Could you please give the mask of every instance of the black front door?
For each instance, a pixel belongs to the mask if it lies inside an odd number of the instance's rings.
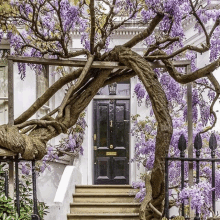
[[[129,184],[129,129],[130,109],[129,111],[130,101],[128,100],[94,100],[94,165],[94,169],[95,173],[94,178],[94,184]]]

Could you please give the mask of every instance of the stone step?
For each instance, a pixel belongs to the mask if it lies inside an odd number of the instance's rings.
[[[71,213],[67,215],[68,220],[87,220],[91,219],[96,220],[108,220],[106,219],[123,220],[125,219],[130,220],[135,220],[139,219],[139,215],[140,203],[134,200],[135,190],[129,185],[95,185],[91,186],[85,185],[87,186],[76,186],[75,194],[73,196],[73,203],[70,204],[70,211]]]
[[[91,219],[96,220],[105,220],[109,219],[120,220],[128,219],[126,220],[135,220],[139,219],[139,214],[137,213],[128,213],[120,214],[116,213],[112,213],[110,214],[68,214],[67,217],[68,220],[87,220]]]
[[[73,203],[138,203],[136,199],[135,201],[134,195],[127,193],[110,193],[112,194],[106,193],[75,193],[77,194],[73,194]]]
[[[78,193],[127,193],[134,194],[137,190],[132,188],[130,185],[77,185],[75,189],[75,192]]]
[[[71,214],[75,214],[86,213],[84,214],[93,213],[134,213],[139,213],[140,204],[136,203],[104,203],[106,204],[100,203],[71,203],[70,206],[70,210]]]

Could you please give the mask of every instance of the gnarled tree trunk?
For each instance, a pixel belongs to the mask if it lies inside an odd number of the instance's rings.
[[[165,186],[164,182],[165,166],[165,161],[164,159],[167,154],[173,130],[172,124],[172,120],[169,113],[168,106],[168,102],[165,93],[160,84],[156,75],[151,67],[147,61],[139,55],[131,50],[131,49],[119,46],[112,51],[111,55],[116,60],[124,64],[135,71],[135,72],[143,83],[147,91],[150,98],[155,116],[158,123],[156,141],[155,160],[151,176],[152,198],[150,202],[159,212],[163,212],[164,204]],[[148,212],[149,218],[159,219],[161,217],[149,207]]]
[[[42,159],[46,152],[46,145],[49,140],[57,136],[61,133],[65,133],[67,129],[73,126],[76,122],[80,114],[88,105],[92,99],[103,85],[110,73],[110,70],[105,70],[94,70],[95,77],[91,80],[83,87],[72,96],[69,102],[64,109],[63,116],[58,119],[50,117],[44,120],[34,120],[33,124],[36,124],[36,127],[28,134],[21,134],[19,131],[19,126],[25,127],[25,123],[29,123],[24,121],[23,124],[10,126],[11,125],[0,125],[0,146],[4,148],[8,149],[16,153],[21,153],[22,158],[27,160],[38,159]]]
[[[24,127],[25,123],[31,123],[29,122],[25,122],[26,118],[22,121],[20,117],[20,125],[16,125],[11,127],[7,125],[0,126],[0,146],[4,147],[13,151],[21,153],[24,159],[41,159],[46,152],[46,145],[47,141],[65,131],[76,123],[80,113],[85,109],[101,87],[109,81],[111,70],[103,70],[90,70],[92,77],[77,91],[71,96],[61,115],[63,117],[49,117],[45,120],[35,120],[36,126],[28,135],[19,133],[19,126]],[[164,192],[164,159],[168,151],[172,132],[172,122],[168,108],[168,102],[165,94],[153,70],[147,61],[139,55],[128,48],[121,46],[116,46],[110,53],[107,59],[117,61],[127,66],[135,72],[143,83],[147,91],[150,98],[155,116],[158,123],[156,141],[155,160],[150,180],[152,191],[152,198],[148,207],[147,213],[148,213],[147,219],[157,219],[161,216],[157,214],[163,212]],[[155,207],[159,212],[155,211]]]

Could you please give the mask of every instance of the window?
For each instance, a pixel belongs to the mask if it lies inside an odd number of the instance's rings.
[[[117,83],[116,91],[116,95],[121,96],[130,96],[130,80],[125,80],[127,81],[124,81]],[[110,87],[106,86],[102,88],[101,88],[97,94],[98,95],[109,95],[109,88]]]

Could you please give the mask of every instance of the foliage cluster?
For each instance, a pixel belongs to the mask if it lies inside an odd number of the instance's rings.
[[[16,199],[14,203],[13,201],[10,197],[6,197],[5,195],[4,188],[5,178],[1,178],[3,173],[4,175],[7,170],[6,165],[4,165],[6,164],[0,165],[0,190],[1,188],[0,197],[0,219],[3,220],[30,220],[33,213],[33,206],[32,191],[32,187],[31,176],[25,175],[21,175],[20,181],[19,184],[19,189],[20,209],[20,217],[18,214],[16,208]],[[41,219],[44,219],[44,216],[48,213],[47,209],[49,208],[46,204],[42,202],[38,202],[37,207],[38,205],[38,213]]]
[[[185,161],[185,188],[181,191],[180,164],[182,163],[173,161],[169,163],[169,194],[173,200],[172,205],[177,206],[180,211],[182,202],[184,199],[186,213],[188,213],[189,201],[188,199],[191,198],[191,207],[196,210],[201,214],[201,218],[204,219],[213,213],[212,206],[212,188],[210,183],[212,178],[211,173],[212,171],[209,162],[200,162],[200,183],[190,188],[188,184],[188,163]],[[131,131],[132,134],[135,138],[135,155],[132,161],[136,161],[140,167],[144,167],[147,173],[151,172],[153,168],[155,157],[155,151],[157,127],[157,123],[149,102],[149,98],[141,83],[138,83],[135,88],[134,94],[135,93],[140,104],[144,104],[148,106],[149,111],[145,119],[138,114],[131,117],[133,125]],[[164,80],[164,76],[168,77],[164,73],[160,79],[167,92],[167,97],[170,101],[170,106],[169,108],[173,123],[173,133],[169,148],[168,156],[173,157],[179,157],[180,153],[178,146],[178,141],[182,133],[188,140],[188,135],[185,106],[186,104],[186,89],[174,82],[170,79]],[[212,122],[208,111],[205,117],[201,107],[201,102],[204,108],[208,108],[209,104],[212,100],[211,96],[208,100],[204,94],[208,94],[211,90],[204,91],[204,89],[198,88],[196,84],[194,84],[193,93],[193,107],[194,111],[193,118],[193,140],[197,134],[203,131],[205,125],[209,126]],[[139,191],[136,195],[136,199],[142,202],[146,195],[145,182],[145,175],[140,177],[140,181],[133,182],[133,187],[139,189]],[[208,146],[211,133],[210,131],[202,134],[203,146],[201,150],[201,158],[211,158],[211,152]],[[220,165],[218,162],[215,175],[216,179],[216,200],[220,199]],[[220,142],[220,134],[212,130],[215,134],[219,145]],[[215,152],[217,157],[220,157],[220,148],[218,147]],[[171,91],[175,88],[178,88],[180,92]],[[196,164],[194,164],[194,179],[195,175]],[[194,149],[194,158],[196,155]]]
[[[50,172],[51,170],[50,163],[48,162],[60,161],[58,160],[64,156],[64,155],[68,155],[72,158],[74,159],[78,157],[79,155],[83,155],[83,151],[84,151],[82,144],[85,136],[85,130],[87,126],[85,119],[86,112],[82,112],[79,117],[75,125],[69,129],[68,128],[67,134],[63,135],[64,136],[60,139],[59,144],[55,145],[51,145],[49,142],[47,148],[47,153],[42,160],[43,161],[37,161],[36,165],[38,166],[36,168],[39,174],[44,172],[47,168]],[[21,165],[21,170],[23,174],[29,175],[31,170],[31,167],[29,162],[22,162]]]
[[[139,159],[144,154],[149,155],[150,161],[146,160],[147,168],[152,170],[151,177],[152,196],[151,203],[161,213],[163,209],[164,181],[164,158],[168,150],[172,156],[178,152],[175,143],[179,136],[174,133],[186,130],[183,125],[186,118],[186,102],[184,98],[186,88],[179,85],[194,82],[193,99],[193,121],[198,125],[194,129],[199,132],[207,130],[216,123],[216,114],[212,109],[220,94],[220,86],[212,72],[219,67],[220,58],[220,17],[219,2],[214,8],[211,0],[102,0],[98,1],[92,0],[28,0],[20,1],[11,0],[0,6],[0,14],[1,24],[0,38],[6,35],[13,49],[13,54],[17,55],[42,58],[46,56],[55,59],[70,59],[75,57],[86,56],[87,60],[84,68],[78,68],[61,77],[28,109],[15,120],[13,137],[17,135],[20,140],[13,149],[9,149],[13,144],[9,143],[12,139],[2,140],[5,135],[0,136],[0,144],[10,150],[17,151],[29,159],[41,159],[46,153],[46,142],[60,134],[65,132],[76,123],[78,117],[90,102],[100,88],[114,82],[118,82],[129,79],[137,74],[143,84],[135,87],[138,100],[145,97],[144,85],[147,92],[145,100],[152,105],[152,115],[154,114],[157,122],[152,122],[157,126],[156,133],[147,125],[145,130],[156,134],[156,141],[148,135],[146,139],[142,133],[135,149],[140,150]],[[68,83],[71,84],[60,105],[45,117],[40,120],[26,121],[61,88]],[[111,41],[116,31],[124,27],[129,23],[133,23],[138,26],[138,32],[124,43],[111,48]],[[203,34],[205,41],[200,45],[188,45],[186,40],[188,36],[184,29],[184,23],[194,19],[193,28],[198,35]],[[115,71],[91,68],[94,61],[115,61],[125,65],[128,69],[119,69]],[[193,65],[190,74],[186,75],[182,70],[175,67],[173,61],[181,59],[190,59]],[[204,53],[209,52],[210,64],[196,70],[195,63],[196,53]],[[73,34],[81,32],[81,50],[70,50],[70,47],[79,48],[78,41],[72,41]],[[162,71],[152,68],[152,63],[159,60],[165,67],[166,71]],[[201,90],[211,89],[206,96],[211,99],[209,104],[201,97]],[[142,55],[138,54],[132,49],[140,43],[145,51]],[[77,145],[71,136],[65,140],[70,149]],[[17,66],[23,79],[25,76],[25,65],[21,63]],[[148,218],[158,219],[158,213],[148,209]],[[37,72],[42,71],[41,66],[31,65]],[[11,129],[5,129],[6,125],[0,126],[1,131],[6,133]],[[28,154],[24,153],[26,149],[27,138],[30,144]],[[30,127],[29,132],[19,133],[26,127]],[[171,118],[170,108],[174,110]],[[180,108],[184,114],[179,114]],[[36,150],[36,140],[39,144]],[[53,150],[49,149],[49,156]]]

